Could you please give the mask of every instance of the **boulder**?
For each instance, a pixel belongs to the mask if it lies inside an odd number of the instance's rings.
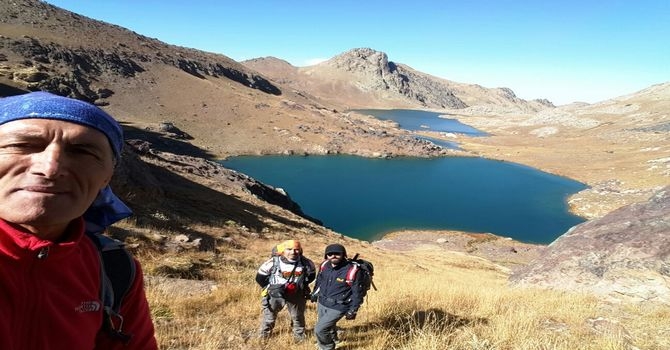
[[[658,192],[646,202],[633,204],[616,210],[601,218],[589,221],[574,227],[548,246],[540,257],[532,261],[526,266],[515,271],[510,277],[510,282],[516,285],[545,287],[547,288],[594,293],[610,301],[629,301],[638,302],[647,301],[670,302],[670,185]]]

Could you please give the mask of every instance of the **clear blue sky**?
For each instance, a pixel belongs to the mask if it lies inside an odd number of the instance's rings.
[[[408,0],[403,1],[351,0],[327,1],[283,0],[204,1],[126,0],[107,1],[81,0],[46,0],[51,4],[82,15],[118,25],[168,43],[223,54],[237,61],[258,57],[271,56],[283,59],[296,66],[307,66],[355,48],[366,47],[385,52],[391,61],[408,65],[417,70],[457,82],[479,84],[486,87],[509,87],[522,99],[546,98],[558,105],[578,101],[593,103],[634,92],[655,84],[670,81],[670,0],[566,0],[562,1],[462,0]]]

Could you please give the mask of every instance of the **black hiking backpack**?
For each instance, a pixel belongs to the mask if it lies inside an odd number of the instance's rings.
[[[372,287],[376,291],[377,289],[373,281],[374,271],[374,266],[370,261],[358,258],[359,254],[357,252],[353,258],[347,259],[351,264],[351,266],[347,272],[346,276],[345,283],[352,286],[357,274],[361,274],[360,282],[361,280],[363,298],[367,295],[368,290]],[[320,272],[324,269],[329,260],[325,260],[321,263]]]
[[[377,289],[373,281],[374,271],[374,266],[370,261],[358,258],[359,254],[357,252],[353,258],[349,259],[353,266],[347,273],[346,283],[351,285],[355,278],[357,272],[361,274],[360,280],[362,285],[363,296],[366,296],[368,291],[372,287],[376,291]]]
[[[101,276],[100,297],[103,304],[103,323],[101,329],[108,333],[114,338],[126,343],[130,340],[131,335],[123,333],[123,317],[119,314],[124,297],[129,291],[135,278],[136,270],[135,262],[131,255],[124,247],[124,243],[98,233],[87,233],[87,235],[93,242],[97,248],[99,253],[101,270],[100,272]]]

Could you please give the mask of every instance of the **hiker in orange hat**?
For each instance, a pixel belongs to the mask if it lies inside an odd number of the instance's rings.
[[[305,338],[305,316],[306,302],[310,296],[309,284],[315,279],[316,271],[313,261],[303,256],[303,252],[300,242],[296,240],[288,240],[277,245],[276,250],[272,257],[263,263],[257,272],[256,281],[263,289],[262,297],[262,317],[259,336],[264,339],[270,337],[276,321],[277,314],[286,306],[292,320],[293,335],[296,342],[302,342]]]

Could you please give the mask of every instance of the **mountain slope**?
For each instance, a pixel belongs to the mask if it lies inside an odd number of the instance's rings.
[[[155,39],[149,38],[120,27],[84,17],[38,1],[13,1],[0,4],[2,19],[0,26],[3,36],[3,47],[10,56],[4,58],[10,61],[17,55],[32,58],[38,63],[26,68],[26,72],[37,72],[48,80],[57,74],[61,75],[69,73],[89,82],[91,86],[72,84],[68,81],[47,81],[35,79],[33,86],[42,89],[55,88],[92,102],[103,97],[96,93],[95,80],[100,80],[101,85],[108,78],[119,76],[126,78],[136,77],[147,70],[142,65],[156,63],[171,66],[199,78],[209,77],[224,77],[243,85],[268,93],[278,95],[282,92],[263,78],[255,74],[228,57],[165,44]],[[61,65],[55,66],[53,60]]]
[[[260,72],[276,81],[338,104],[354,108],[395,107],[410,108],[458,109],[476,105],[493,106],[502,110],[512,110],[530,112],[553,107],[548,101],[527,101],[517,98],[509,88],[488,89],[478,85],[458,83],[419,72],[406,65],[389,61],[387,54],[368,48],[358,48],[345,52],[326,61],[309,67],[293,67],[287,62],[271,57],[252,59],[241,63]]]
[[[426,142],[418,141],[393,125],[365,117],[348,115],[338,111],[339,107],[300,92],[276,84],[225,56],[166,44],[111,24],[90,19],[35,0],[19,0],[0,2],[0,90],[15,93],[30,90],[45,90],[90,101],[102,106],[119,120],[139,128],[157,129],[160,123],[169,122],[193,137],[192,144],[210,152],[210,156],[219,158],[240,154],[313,154],[348,153],[369,156],[391,154],[437,155],[444,152]]]
[[[484,138],[459,139],[463,147],[483,156],[517,162],[584,182],[591,187],[568,199],[572,210],[587,218],[600,217],[613,210],[629,204],[646,200],[670,182],[670,105],[670,82],[650,87],[635,93],[590,105],[577,104],[563,106],[528,115],[514,114],[501,115],[473,107],[453,112],[460,114],[456,117],[463,122],[489,132],[491,136]]]
[[[529,286],[542,286],[561,290],[580,291],[587,291],[616,302],[625,299],[648,302],[653,301],[667,304],[670,300],[670,223],[670,185],[653,196],[649,202],[633,204],[612,212],[601,218],[581,224],[559,238],[543,251],[542,255],[512,275],[510,280],[517,284]]]

